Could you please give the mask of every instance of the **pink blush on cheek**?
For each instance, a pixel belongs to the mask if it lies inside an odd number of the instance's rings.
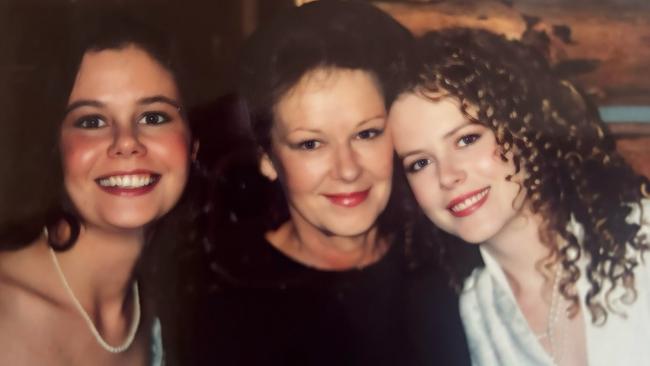
[[[182,133],[178,133],[174,134],[169,134],[169,136],[159,136],[154,139],[150,139],[146,146],[151,155],[158,157],[165,157],[164,161],[173,161],[177,164],[189,164],[190,152],[190,143],[188,134]]]
[[[66,175],[70,171],[79,169],[84,166],[88,166],[92,161],[98,158],[101,154],[102,148],[98,145],[102,144],[95,139],[90,139],[83,137],[74,137],[70,136],[62,139],[61,146],[61,156],[63,168]]]

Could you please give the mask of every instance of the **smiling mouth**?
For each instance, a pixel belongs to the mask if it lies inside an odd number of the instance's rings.
[[[477,191],[471,192],[453,200],[447,207],[451,214],[457,217],[462,217],[467,216],[471,214],[483,205],[487,199],[490,187],[485,188]]]
[[[127,175],[103,177],[96,180],[99,185],[103,187],[135,188],[139,188],[145,186],[155,183],[160,177],[160,175],[154,174],[135,174],[133,175]]]
[[[109,193],[119,195],[137,195],[146,193],[152,190],[159,181],[161,177],[161,174],[149,173],[139,173],[135,174],[118,174],[100,177],[95,180],[101,189]]]
[[[363,191],[353,192],[349,193],[335,194],[325,194],[324,196],[334,204],[345,207],[354,207],[360,204],[365,201],[368,196],[370,188]]]

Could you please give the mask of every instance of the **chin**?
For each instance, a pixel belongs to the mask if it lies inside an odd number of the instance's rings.
[[[453,235],[457,236],[468,243],[473,244],[480,244],[485,242],[492,238],[496,235],[496,231],[490,227],[489,228],[478,226],[473,226],[475,227],[468,228],[461,231],[456,231]]]
[[[485,237],[473,236],[459,235],[455,235],[457,236],[466,242],[470,244],[481,244],[487,240]]]
[[[328,232],[335,236],[344,237],[355,237],[363,235],[367,233],[372,229],[376,227],[373,222],[369,223],[363,223],[347,224],[340,222],[336,223],[333,223],[330,225],[323,226],[323,230]]]
[[[130,215],[128,214],[124,214],[117,217],[105,217],[105,221],[107,226],[123,230],[135,230],[140,229],[153,222],[159,218],[159,215],[149,214],[143,214],[143,212],[138,212]]]

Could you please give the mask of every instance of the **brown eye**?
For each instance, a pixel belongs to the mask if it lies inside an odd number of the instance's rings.
[[[297,148],[305,150],[314,150],[318,148],[321,144],[319,141],[315,140],[306,140],[297,144]]]
[[[75,127],[86,129],[94,129],[101,128],[107,125],[102,116],[96,115],[90,115],[88,116],[84,116],[76,120],[74,124]]]
[[[363,140],[367,139],[371,139],[381,135],[383,132],[383,130],[377,129],[369,129],[359,132],[357,135],[358,138]]]
[[[167,114],[160,112],[148,112],[144,114],[143,114],[138,123],[142,124],[151,125],[157,125],[170,121],[171,119]]]

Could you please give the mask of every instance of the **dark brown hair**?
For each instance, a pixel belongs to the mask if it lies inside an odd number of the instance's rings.
[[[47,239],[54,250],[67,250],[76,242],[82,221],[64,189],[63,174],[58,146],[60,125],[63,119],[67,101],[84,53],[111,49],[121,49],[133,44],[145,51],[173,75],[181,95],[184,95],[183,81],[183,69],[172,38],[150,24],[135,18],[119,6],[93,4],[42,5],[41,9],[16,9],[14,24],[10,25],[18,39],[16,47],[9,82],[12,86],[8,111],[2,115],[2,127],[13,139],[6,149],[0,171],[4,183],[0,190],[0,250],[19,249],[35,241],[47,226],[49,234]],[[61,222],[66,222],[70,230],[64,237],[57,236]],[[46,19],[43,23],[40,14]]]
[[[252,155],[262,152],[270,152],[271,138],[275,107],[281,98],[299,82],[302,77],[311,71],[321,68],[335,68],[361,70],[370,73],[378,82],[378,86],[387,104],[392,101],[395,85],[401,72],[408,68],[414,40],[410,32],[390,16],[373,5],[362,1],[329,0],[308,3],[291,9],[271,22],[260,27],[247,42],[243,53],[241,71],[241,92],[248,110],[251,139],[254,149]],[[282,223],[288,216],[287,203],[279,187],[277,183],[274,188],[269,190],[270,199],[263,202],[269,202],[271,207],[269,216],[280,217],[274,220],[275,225]],[[379,233],[381,237],[392,233],[395,219],[399,217],[395,203],[391,199],[386,209],[378,219]],[[250,166],[257,166],[256,160]]]

